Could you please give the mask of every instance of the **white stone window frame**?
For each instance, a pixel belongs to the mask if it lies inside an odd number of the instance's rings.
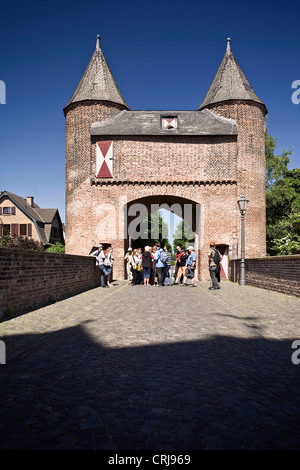
[[[162,130],[170,132],[178,129],[178,116],[174,115],[162,115],[161,118],[161,126]],[[175,126],[168,128],[169,127],[165,127],[165,120],[168,120],[166,119],[171,119],[175,121]]]

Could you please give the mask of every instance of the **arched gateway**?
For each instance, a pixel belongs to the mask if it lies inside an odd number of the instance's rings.
[[[66,122],[66,253],[86,255],[92,247],[100,242],[113,245],[115,258],[114,273],[115,278],[124,278],[124,252],[128,245],[128,227],[135,216],[134,210],[140,204],[148,210],[152,204],[160,206],[165,203],[171,210],[187,214],[195,232],[195,246],[198,253],[198,279],[208,278],[207,259],[208,244],[212,239],[227,252],[234,238],[240,238],[240,218],[237,201],[243,193],[250,201],[246,221],[246,255],[259,257],[265,255],[265,163],[264,130],[265,105],[255,94],[231,52],[228,39],[226,54],[200,107],[194,111],[132,111],[122,97],[102,52],[98,35],[95,51],[81,80],[72,97],[64,109]]]

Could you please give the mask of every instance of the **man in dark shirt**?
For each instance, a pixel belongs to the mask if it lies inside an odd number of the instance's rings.
[[[211,282],[212,286],[208,289],[213,290],[221,289],[218,283],[216,273],[217,275],[217,269],[219,269],[219,265],[216,265],[214,261],[214,255],[216,251],[216,247],[215,242],[210,242],[210,248],[208,254],[209,269],[209,273],[211,278]]]

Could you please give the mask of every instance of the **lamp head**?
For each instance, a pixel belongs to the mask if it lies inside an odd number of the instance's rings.
[[[242,215],[246,213],[249,201],[243,194],[237,202],[239,207],[240,212]]]

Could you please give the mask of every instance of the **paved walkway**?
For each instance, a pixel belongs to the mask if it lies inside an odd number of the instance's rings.
[[[292,342],[300,338],[300,299],[247,286],[243,287],[224,281],[219,291],[209,291],[207,282],[198,283],[197,288],[177,286],[160,288],[132,287],[120,280],[110,289],[98,288],[1,323],[0,334],[6,345],[6,365],[0,365],[1,385],[0,449],[104,449],[108,450],[143,449],[159,450],[226,449],[300,449],[300,365],[292,363]]]

